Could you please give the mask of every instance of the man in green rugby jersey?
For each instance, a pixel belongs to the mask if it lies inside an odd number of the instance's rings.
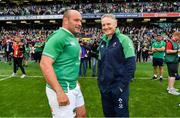
[[[156,41],[152,44],[153,60],[153,70],[154,74],[152,79],[157,80],[158,76],[158,65],[159,67],[159,80],[162,81],[163,79],[163,64],[165,52],[165,45],[166,45],[164,41],[163,42],[161,34],[157,34]]]
[[[80,89],[80,87],[77,80],[78,78],[79,73],[80,57],[80,49],[81,49],[77,39],[76,40],[75,34],[79,33],[82,25],[82,17],[80,13],[78,11],[74,10],[66,10],[63,17],[62,28],[61,28],[53,33],[53,34],[49,36],[42,54],[42,56],[40,64],[41,69],[45,78],[47,82],[46,87],[46,94],[48,98],[49,104],[51,108],[53,117],[56,118],[65,117],[63,118],[70,117],[86,117],[86,112],[84,104],[84,99]]]

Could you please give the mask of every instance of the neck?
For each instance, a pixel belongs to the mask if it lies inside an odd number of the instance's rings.
[[[74,33],[73,33],[66,27],[61,27],[65,29],[70,33],[74,35]]]
[[[109,41],[110,40],[112,39],[112,35],[109,35],[107,36]]]

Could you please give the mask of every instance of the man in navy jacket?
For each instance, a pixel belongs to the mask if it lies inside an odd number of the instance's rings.
[[[99,48],[99,61],[98,70],[99,68],[98,75],[98,83],[100,90],[101,96],[104,115],[106,117],[129,117],[128,105],[129,89],[129,84],[134,74],[136,66],[135,59],[135,53],[133,44],[129,37],[121,33],[117,27],[117,21],[114,15],[110,14],[106,14],[101,17],[102,30],[104,34],[100,43]]]

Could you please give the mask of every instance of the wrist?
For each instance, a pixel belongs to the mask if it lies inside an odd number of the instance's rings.
[[[63,90],[60,90],[56,91],[57,96],[58,95],[60,95],[64,94],[64,91]]]

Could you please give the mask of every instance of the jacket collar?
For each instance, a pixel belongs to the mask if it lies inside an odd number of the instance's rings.
[[[112,37],[113,39],[114,35],[118,35],[117,34],[119,35],[121,33],[119,29],[120,28],[116,28],[115,32]],[[109,42],[107,35],[103,34],[102,39],[103,41],[108,42]]]

